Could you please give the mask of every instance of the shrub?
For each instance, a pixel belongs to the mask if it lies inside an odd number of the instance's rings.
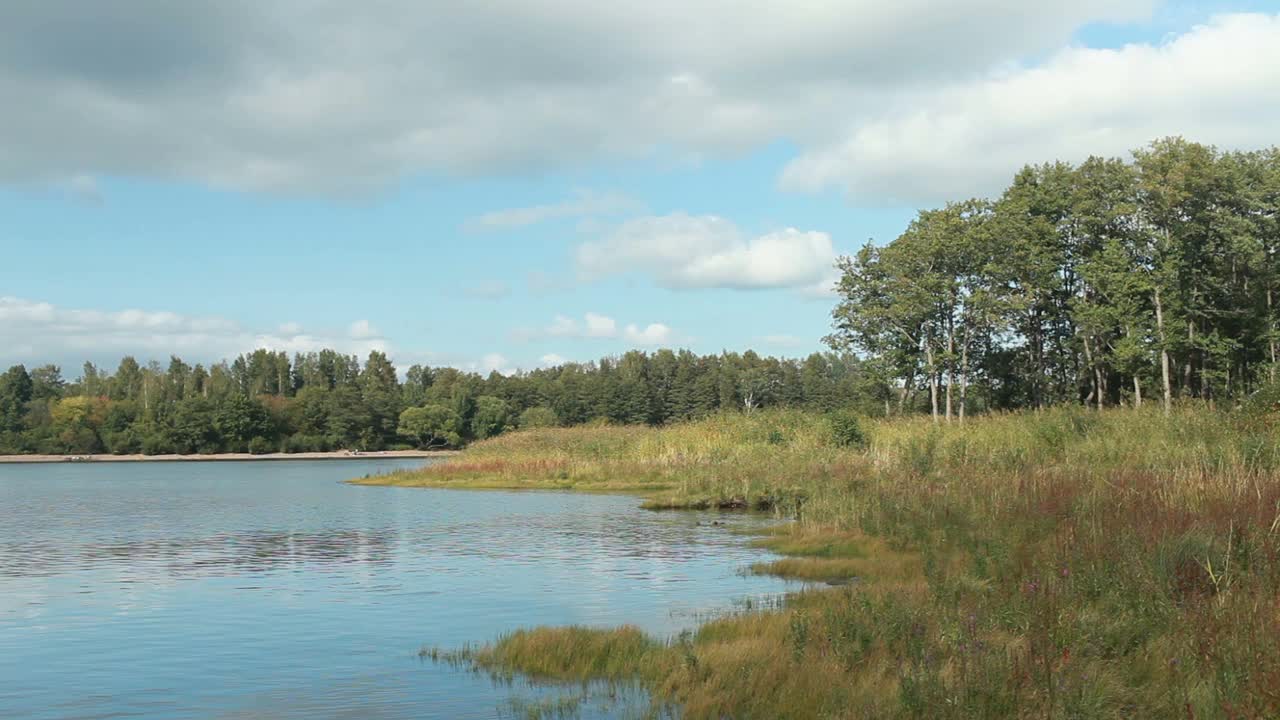
[[[252,454],[266,454],[272,452],[276,449],[269,440],[261,436],[256,436],[248,443],[248,451]]]
[[[864,450],[868,444],[868,439],[857,414],[850,410],[838,410],[828,415],[828,424],[833,443],[841,447],[850,447]]]
[[[519,428],[523,429],[549,427],[555,427],[559,425],[558,417],[553,409],[543,406],[536,406],[524,410],[519,416],[517,422]]]

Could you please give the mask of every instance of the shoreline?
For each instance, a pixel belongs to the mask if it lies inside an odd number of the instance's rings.
[[[352,452],[346,451],[254,454],[248,453],[186,454],[148,455],[135,454],[121,455],[102,454],[82,455],[27,454],[23,455],[0,455],[0,464],[130,462],[217,462],[240,461],[339,460],[440,458],[454,456],[460,451],[444,450],[431,451],[417,450]]]

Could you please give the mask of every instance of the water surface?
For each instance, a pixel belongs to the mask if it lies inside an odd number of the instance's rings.
[[[671,634],[737,602],[773,600],[785,587],[780,581],[743,575],[741,568],[761,555],[716,522],[727,518],[705,513],[649,513],[632,497],[546,493],[477,492],[349,486],[342,479],[422,464],[420,460],[0,465],[0,718],[489,718],[510,716],[513,698],[535,698],[550,691],[525,686],[501,687],[481,675],[419,661],[417,651],[425,644],[449,647],[493,638],[505,630],[540,624],[638,625],[657,634]],[[583,718],[619,713],[594,703],[584,707]]]

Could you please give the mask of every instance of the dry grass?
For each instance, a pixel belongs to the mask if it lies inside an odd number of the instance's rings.
[[[453,462],[405,479],[422,484],[509,482],[515,487],[643,488],[655,507],[717,506],[763,508],[796,521],[757,542],[788,557],[757,569],[797,577],[857,582],[796,595],[780,610],[748,613],[708,623],[691,637],[665,644],[627,631],[541,629],[535,650],[505,638],[474,657],[483,666],[539,672],[559,668],[563,677],[635,677],[690,718],[1019,717],[1080,718],[1280,718],[1280,444],[1276,417],[1182,408],[1167,418],[1157,412],[1060,410],[979,418],[964,425],[936,426],[925,418],[871,424],[871,447],[861,452],[834,447],[821,417],[786,412],[722,417],[670,428],[596,428],[525,433],[479,445]]]

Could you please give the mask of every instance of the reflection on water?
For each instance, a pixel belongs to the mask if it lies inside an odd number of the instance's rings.
[[[454,646],[531,624],[637,624],[655,633],[671,634],[736,601],[775,599],[783,584],[737,572],[759,556],[734,535],[695,514],[642,512],[633,498],[547,493],[464,492],[347,486],[340,480],[422,461],[365,460],[337,462],[184,463],[0,466],[0,718],[140,717],[159,718],[260,717],[487,718],[520,715],[516,708],[555,702],[558,696],[522,683],[502,689],[474,672],[420,663],[415,654],[423,644]],[[613,717],[619,710],[607,695],[584,698],[577,704],[581,717]]]
[[[0,546],[0,576],[52,575],[79,570],[90,570],[96,565],[153,566],[176,578],[268,571],[279,566],[296,566],[307,563],[344,562],[380,563],[389,561],[389,531],[369,533],[352,530],[292,533],[256,531],[191,538],[149,539],[93,545],[70,545],[18,543]]]

